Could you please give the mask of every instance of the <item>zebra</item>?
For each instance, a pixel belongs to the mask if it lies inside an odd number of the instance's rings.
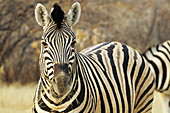
[[[147,51],[142,54],[149,63],[151,69],[154,74],[156,83],[156,89],[155,93],[158,93],[161,101],[160,100],[163,109],[163,113],[169,113],[170,111],[170,40],[168,40],[161,44],[158,44],[157,46],[149,48]]]
[[[35,17],[38,24],[43,27],[43,34],[41,40],[41,49],[39,62],[40,66],[41,74],[37,87],[35,94],[33,112],[36,113],[52,113],[65,112],[76,113],[80,112],[105,113],[136,113],[151,112],[152,108],[153,97],[153,93],[155,88],[155,82],[153,74],[146,60],[134,49],[124,44],[117,42],[105,42],[88,48],[80,52],[76,52],[74,48],[76,41],[76,37],[72,30],[72,26],[76,24],[80,17],[81,11],[81,7],[79,2],[75,2],[71,7],[66,15],[59,5],[55,3],[49,15],[46,9],[42,4],[38,3],[35,9]]]

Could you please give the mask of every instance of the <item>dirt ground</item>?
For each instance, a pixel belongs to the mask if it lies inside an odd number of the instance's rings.
[[[36,87],[36,84],[31,84],[25,85],[23,86],[18,83],[13,83],[15,84],[8,85],[4,84],[0,84],[0,113],[29,113],[33,112],[31,110],[33,103],[33,98]],[[155,97],[156,97],[154,101],[154,106],[153,113],[162,113],[162,108],[160,104],[159,93],[155,93]]]

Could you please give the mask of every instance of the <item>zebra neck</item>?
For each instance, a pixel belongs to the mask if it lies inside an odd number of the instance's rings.
[[[92,70],[88,68],[88,65],[86,64],[91,63],[96,63],[92,61],[94,60],[88,56],[84,55],[80,53],[77,53],[76,56],[76,62],[77,60],[76,65],[77,63],[76,71],[77,73],[76,74],[78,78],[79,79],[81,84],[80,83],[81,90],[79,94],[77,96],[77,101],[82,104],[81,105],[77,104],[76,106],[80,106],[78,108],[80,111],[79,112],[83,111],[84,112],[94,111],[96,108],[97,98],[95,97],[97,97],[95,92],[92,87],[94,87],[93,85],[89,83]],[[91,59],[91,62],[90,61]]]
[[[41,110],[48,111],[69,112],[71,111],[75,113],[78,108],[81,111],[85,111],[94,110],[96,106],[95,105],[97,99],[95,97],[95,93],[91,90],[92,86],[87,82],[89,78],[88,71],[86,67],[86,63],[88,59],[87,60],[86,56],[79,54],[77,54],[75,60],[75,65],[73,73],[73,81],[71,89],[67,95],[65,97],[57,98],[52,97],[50,93],[50,86],[46,80],[45,78],[41,77],[40,80],[42,82],[39,82],[38,88],[35,99],[35,108],[41,111]]]
[[[34,104],[36,109],[42,110],[49,111],[53,109],[56,109],[53,111],[60,111],[58,112],[64,111],[66,112],[72,110],[74,105],[74,107],[75,107],[79,105],[80,103],[79,104],[79,99],[77,97],[80,92],[81,88],[80,82],[81,82],[80,78],[77,76],[77,72],[72,76],[76,76],[75,77],[73,81],[73,87],[70,88],[72,88],[68,94],[64,97],[59,98],[55,98],[51,96],[50,88],[51,87],[46,84],[48,84],[45,78],[41,77],[40,80],[39,84],[38,85],[36,93],[35,100],[34,99],[35,104]]]

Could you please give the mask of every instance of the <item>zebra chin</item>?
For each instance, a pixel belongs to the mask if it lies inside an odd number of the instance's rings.
[[[58,98],[63,96],[64,95],[68,93],[66,92],[69,92],[71,86],[72,80],[71,76],[69,74],[62,72],[58,73],[57,72],[57,77],[56,74],[52,81],[51,92],[53,97]]]

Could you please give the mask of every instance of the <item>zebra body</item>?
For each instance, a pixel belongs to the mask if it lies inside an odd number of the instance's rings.
[[[39,113],[54,112],[65,112],[76,113],[80,112],[111,113],[128,113],[147,112],[151,112],[152,108],[153,92],[155,88],[155,84],[154,77],[147,62],[145,60],[137,51],[130,47],[126,45],[116,42],[106,42],[86,49],[79,53],[75,51],[73,46],[75,42],[75,37],[73,32],[71,31],[70,26],[76,24],[79,18],[80,14],[80,3],[74,3],[71,8],[67,15],[63,16],[64,20],[60,22],[60,18],[55,19],[55,14],[62,15],[63,13],[58,5],[54,5],[51,13],[51,17],[46,14],[48,14],[44,6],[40,4],[37,5],[35,12],[37,23],[44,27],[44,33],[42,37],[42,43],[40,57],[40,64],[41,74],[39,82],[37,88],[34,100],[34,106],[33,111]]]
[[[72,97],[65,97],[61,102],[60,101],[61,105],[54,107],[55,111],[66,112],[94,112],[98,113],[99,111],[103,113],[104,112],[108,113],[109,112],[121,113],[126,112],[124,113],[130,112],[128,113],[135,112],[139,112],[140,109],[142,113],[143,112],[150,111],[152,103],[153,96],[154,84],[153,77],[148,66],[144,60],[139,53],[138,53],[133,49],[125,45],[115,42],[111,42],[107,43],[104,43],[99,46],[94,47],[86,53],[85,51],[81,53],[76,53],[76,68],[75,73],[74,84],[70,92],[76,92],[72,95],[68,95]],[[43,88],[42,79],[40,79],[39,86],[38,90],[40,94],[36,94],[37,100],[41,97],[45,98],[43,94],[39,89]],[[68,98],[69,105],[67,102],[62,102],[65,98]],[[52,108],[53,104],[49,104]],[[148,103],[150,107],[146,106]],[[41,105],[39,106],[44,108]],[[61,106],[65,106],[64,108]]]
[[[152,47],[148,49],[144,54],[143,52],[143,55],[147,61],[148,61],[152,71],[153,71],[154,74],[156,79],[156,88],[158,91],[162,91],[163,92],[169,89],[167,88],[170,88],[170,40],[169,40],[167,41],[166,41],[162,44],[157,45],[156,47]]]
[[[156,89],[155,93],[159,94],[159,98],[163,109],[163,113],[169,113],[170,111],[170,40],[168,40],[161,44],[158,44],[157,46],[149,48],[143,55],[145,58],[149,63],[149,65],[155,77],[156,85]]]

